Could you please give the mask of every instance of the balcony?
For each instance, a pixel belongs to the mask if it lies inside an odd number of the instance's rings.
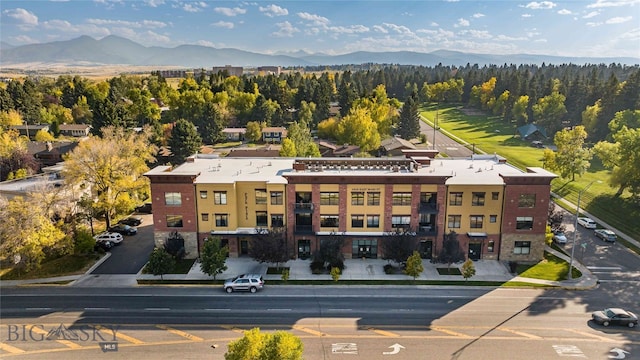
[[[313,232],[313,226],[311,225],[296,225],[295,228],[295,233],[298,234],[312,234]]]
[[[427,202],[421,202],[419,206],[419,213],[436,213],[438,212],[438,208],[437,203]]]
[[[421,235],[436,235],[437,231],[437,230],[436,226],[432,224],[420,223],[418,227],[418,234]]]
[[[314,208],[312,203],[295,203],[295,213],[312,213]]]

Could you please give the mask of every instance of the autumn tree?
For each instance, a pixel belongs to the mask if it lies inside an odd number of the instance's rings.
[[[10,178],[14,178],[17,171],[26,175],[35,173],[40,168],[33,156],[29,154],[27,147],[28,139],[19,135],[17,131],[10,130],[8,131],[0,131],[0,182]]]
[[[620,196],[626,189],[634,196],[640,196],[640,128],[629,128],[625,125],[618,129],[619,124],[615,119],[610,122],[610,126],[614,132],[612,136],[613,142],[603,141],[597,143],[594,148],[594,152],[602,161],[604,166],[611,171],[611,175],[609,179],[609,186],[618,188],[615,196]],[[635,111],[637,117],[640,119],[640,111]]]
[[[522,95],[515,101],[511,110],[512,115],[518,125],[525,125],[528,121],[528,112],[527,112],[529,101],[529,95]]]
[[[567,111],[564,103],[566,99],[564,95],[556,91],[551,94],[539,99],[537,103],[533,105],[532,109],[535,122],[539,125],[542,126],[551,134],[562,128],[562,121]]]
[[[115,217],[117,213],[129,210],[139,201],[140,194],[148,192],[148,179],[142,175],[149,169],[147,164],[153,162],[157,148],[149,142],[150,130],[146,127],[142,132],[137,133],[119,128],[103,128],[102,137],[93,136],[82,142],[70,153],[66,156],[62,174],[65,181],[72,185],[85,186],[92,191],[94,198],[94,209],[103,214],[107,227],[111,226],[111,219]]]
[[[554,137],[554,142],[557,148],[556,152],[546,148],[543,155],[544,162],[546,167],[553,171],[559,171],[562,177],[567,178],[570,176],[574,181],[576,174],[581,175],[589,168],[592,155],[589,149],[584,148],[584,144],[587,134],[583,126],[577,126],[570,129],[564,129],[556,133]]]
[[[467,259],[463,264],[461,268],[461,272],[464,279],[467,280],[476,274],[476,270],[473,262],[471,259]]]
[[[227,270],[227,266],[225,265],[229,250],[228,246],[222,246],[220,238],[211,236],[209,236],[205,241],[200,256],[200,269],[206,274],[213,277],[215,281],[217,275],[222,273]]]
[[[422,259],[418,251],[414,251],[406,260],[406,265],[404,271],[405,274],[413,277],[414,281],[424,270],[424,267],[422,261]]]
[[[288,127],[287,138],[293,142],[295,149],[296,156],[305,157],[320,157],[320,153],[317,144],[314,142],[306,121],[300,119],[298,122],[294,122]]]
[[[371,151],[379,148],[381,139],[377,129],[377,124],[372,120],[371,115],[366,109],[360,108],[352,108],[349,114],[341,119],[337,126],[339,141],[344,144],[350,144],[359,146],[362,151]]]
[[[262,138],[262,129],[265,125],[266,124],[254,121],[251,121],[246,124],[246,129],[245,138],[250,141],[255,143],[260,141]]]
[[[297,151],[296,146],[292,140],[288,138],[284,138],[282,142],[280,151],[279,152],[279,156],[282,157],[296,157],[297,155]]]
[[[193,123],[183,119],[179,119],[175,124],[172,130],[168,143],[171,149],[172,154],[171,159],[172,163],[176,164],[180,164],[184,162],[186,158],[200,151],[202,144],[202,140]]]
[[[304,346],[302,342],[297,336],[285,331],[277,331],[273,333],[262,333],[258,327],[244,332],[243,338],[230,342],[228,346],[228,351],[224,356],[225,360],[302,360]]]

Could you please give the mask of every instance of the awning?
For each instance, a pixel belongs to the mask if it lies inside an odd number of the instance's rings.
[[[487,234],[482,232],[467,232],[467,236],[470,238],[481,240],[487,238]]]

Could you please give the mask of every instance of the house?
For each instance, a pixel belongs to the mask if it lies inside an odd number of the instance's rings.
[[[39,163],[41,167],[51,166],[64,161],[63,156],[72,151],[79,144],[76,142],[68,141],[40,142],[32,141],[27,144],[27,150]]]
[[[60,135],[74,137],[85,137],[89,135],[92,126],[85,124],[59,124]]]
[[[287,130],[283,127],[266,127],[262,129],[262,138],[263,142],[268,143],[281,143],[283,139],[287,137]]]
[[[395,137],[388,138],[381,141],[381,144],[378,152],[380,156],[399,156],[403,155],[401,150],[414,150],[416,149],[415,145],[408,141],[397,136],[393,136]]]
[[[317,143],[322,157],[351,157],[355,155],[360,152],[360,147],[355,145],[344,144],[342,145],[338,145],[332,142],[324,140],[319,140]]]
[[[50,125],[46,124],[31,125],[29,124],[24,124],[22,125],[13,125],[8,128],[18,131],[21,136],[26,136],[33,141],[37,132],[41,130],[50,131]]]
[[[158,166],[145,174],[150,180],[154,214],[154,239],[160,245],[171,232],[178,231],[184,238],[188,257],[197,257],[205,239],[211,235],[219,237],[224,245],[228,245],[232,257],[248,256],[251,243],[261,229],[283,228],[291,258],[305,258],[318,249],[323,239],[338,235],[344,239],[343,255],[347,258],[376,258],[384,256],[384,241],[393,241],[389,234],[402,232],[415,237],[418,251],[424,259],[432,259],[440,253],[446,235],[455,232],[468,258],[534,263],[543,259],[551,182],[556,175],[536,166],[522,171],[495,154],[463,158],[422,159],[404,158],[212,158],[196,155],[177,167]]]
[[[244,141],[246,132],[246,128],[224,128],[222,131],[223,135],[224,134],[227,141]]]
[[[547,135],[545,129],[535,124],[527,124],[517,128],[517,132],[520,137],[525,140],[535,140],[546,139]]]
[[[279,157],[281,146],[279,145],[270,144],[270,145],[263,147],[245,148],[241,148],[231,149],[226,157],[233,158],[270,158]]]

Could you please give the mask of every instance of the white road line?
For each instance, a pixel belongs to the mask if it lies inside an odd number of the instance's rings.
[[[53,308],[47,307],[38,307],[34,308],[27,308],[24,310],[50,310]]]
[[[148,311],[169,311],[172,309],[168,308],[146,308],[143,310]]]
[[[231,311],[231,309],[230,308],[220,309],[215,309],[207,308],[203,310],[208,311]]]
[[[88,308],[84,308],[85,311],[106,311],[111,310],[111,308],[101,307],[90,307]]]

